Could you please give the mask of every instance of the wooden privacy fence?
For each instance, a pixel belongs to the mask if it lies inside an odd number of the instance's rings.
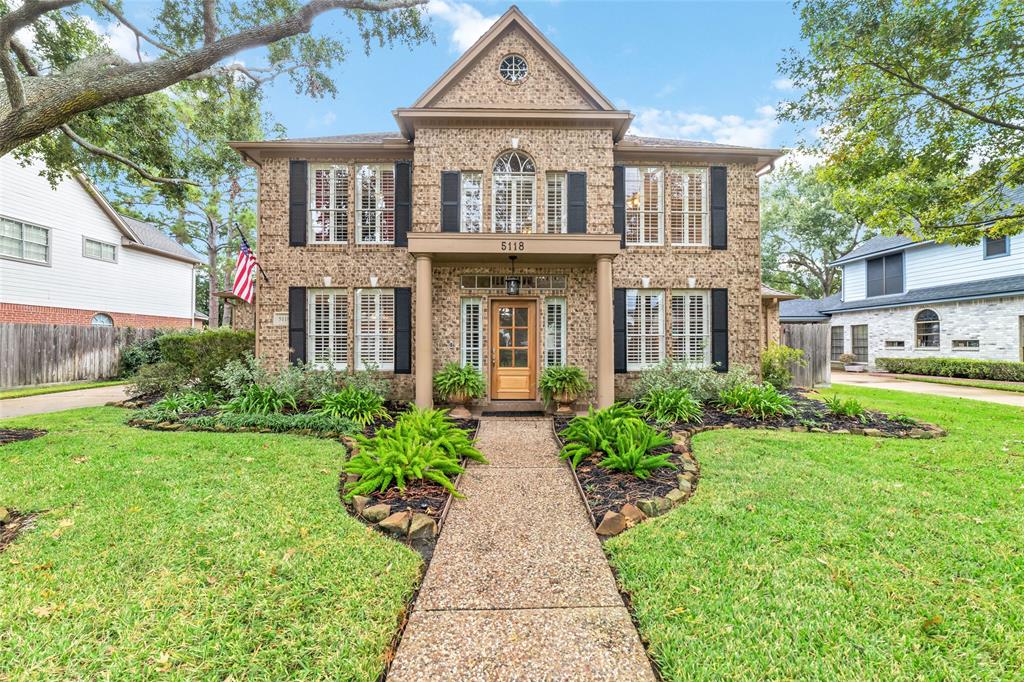
[[[795,385],[809,388],[831,383],[831,368],[829,356],[829,325],[820,323],[790,323],[781,325],[781,344],[804,351],[804,358],[807,362],[806,366],[793,368]]]
[[[0,324],[0,388],[101,379],[114,377],[118,374],[121,349],[136,341],[152,338],[157,330],[90,326],[23,324]]]

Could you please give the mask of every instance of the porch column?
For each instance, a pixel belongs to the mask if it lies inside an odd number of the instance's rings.
[[[614,403],[614,344],[612,270],[612,256],[598,256],[596,263],[597,347],[597,375],[596,379],[598,408],[608,407]]]
[[[432,349],[433,326],[432,321],[432,260],[430,255],[416,254],[416,271],[414,361],[415,383],[415,405],[422,408],[432,408],[432,372],[433,368]]]

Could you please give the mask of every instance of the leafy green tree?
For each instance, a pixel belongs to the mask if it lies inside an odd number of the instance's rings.
[[[958,243],[976,243],[983,234],[1002,235],[1024,231],[1024,206],[1015,203],[1008,190],[1024,185],[1024,4],[1017,0],[797,0],[807,50],[791,50],[779,66],[802,94],[781,108],[782,119],[813,125],[817,134],[805,137],[802,148],[825,156],[824,174],[837,189],[836,203],[863,217],[869,226],[883,231]]]
[[[842,257],[875,234],[853,215],[836,209],[833,203],[834,189],[817,169],[803,170],[789,163],[766,179],[762,192],[762,275],[768,285],[812,298],[820,298],[837,292],[842,284],[839,268],[827,265]]]

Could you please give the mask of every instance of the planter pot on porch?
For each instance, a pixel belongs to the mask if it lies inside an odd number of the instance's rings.
[[[573,406],[578,397],[575,393],[564,391],[563,392],[552,395],[557,407],[554,414],[561,415],[571,415],[574,413]]]
[[[844,365],[844,370],[848,372],[866,372],[866,365]]]
[[[466,394],[461,392],[450,395],[449,400],[453,406],[449,412],[450,416],[457,419],[466,419],[472,417],[468,407],[470,399]]]

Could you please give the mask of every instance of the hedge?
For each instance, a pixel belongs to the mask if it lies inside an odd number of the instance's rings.
[[[876,365],[882,370],[894,373],[977,379],[1024,382],[1024,362],[984,360],[936,357],[938,358],[876,358]]]
[[[211,388],[215,386],[214,373],[220,369],[231,360],[240,360],[254,352],[255,342],[255,334],[250,331],[233,330],[228,328],[220,328],[199,333],[184,332],[167,334],[158,339],[161,361],[175,365],[183,369],[192,380],[197,380],[200,387]]]

